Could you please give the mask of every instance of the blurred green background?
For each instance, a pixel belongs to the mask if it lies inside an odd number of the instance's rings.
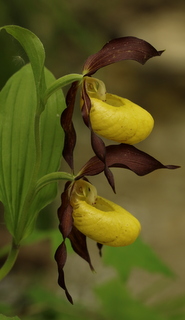
[[[145,306],[158,304],[158,312],[164,314],[158,318],[153,314],[143,313],[136,303],[131,305],[122,283],[116,277],[119,263],[124,268],[125,250],[115,252],[113,248],[105,250],[105,259],[100,260],[94,243],[89,241],[93,261],[97,274],[91,274],[86,263],[72,253],[69,257],[66,272],[67,281],[76,304],[73,308],[65,302],[64,293],[57,285],[57,271],[55,263],[52,258],[51,241],[46,240],[24,247],[12,272],[0,285],[0,294],[1,298],[0,312],[12,316],[16,314],[23,319],[116,319],[168,319],[184,319],[174,313],[178,305],[182,307],[182,299],[172,303],[170,299],[185,295],[185,260],[184,256],[185,238],[185,211],[184,182],[185,170],[184,166],[185,154],[184,142],[185,136],[185,16],[185,1],[145,0],[116,0],[112,1],[58,0],[49,1],[45,0],[0,0],[0,25],[15,24],[29,29],[37,35],[43,43],[46,51],[46,66],[58,77],[70,73],[80,73],[86,58],[97,51],[110,39],[123,36],[136,36],[149,42],[158,50],[165,50],[161,57],[150,59],[144,67],[130,60],[107,67],[95,75],[106,83],[107,91],[127,98],[150,111],[155,120],[155,128],[147,140],[137,145],[138,148],[150,154],[165,164],[181,165],[181,169],[172,171],[160,170],[141,178],[126,170],[114,169],[117,194],[113,194],[103,175],[90,179],[96,186],[99,194],[121,205],[134,214],[140,221],[142,225],[141,239],[151,247],[157,255],[177,276],[173,281],[164,279],[157,273],[144,270],[135,266],[137,259],[133,263],[133,268],[125,284],[131,296],[138,299]],[[0,89],[8,79],[27,60],[22,48],[9,36],[4,32],[0,32]],[[78,140],[75,156],[76,173],[92,154],[88,130],[82,126],[82,122],[77,105],[75,123],[78,134]],[[60,194],[54,204],[50,205],[39,217],[38,226],[42,231],[57,227],[56,210],[60,203]],[[10,237],[3,225],[3,214],[1,214],[1,228],[0,241],[1,247],[9,242]],[[60,241],[60,235],[55,233],[49,236],[55,249]],[[132,255],[138,257],[138,245],[128,254],[127,258],[132,260]],[[160,309],[162,298],[166,301],[167,305]],[[107,279],[114,279],[110,285],[106,289]],[[64,163],[61,170],[69,170]],[[113,256],[117,253],[117,261]],[[93,289],[100,284],[99,289]],[[121,308],[125,300],[125,307]],[[64,186],[60,185],[60,191]]]

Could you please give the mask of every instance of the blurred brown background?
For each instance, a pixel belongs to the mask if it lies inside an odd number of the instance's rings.
[[[113,65],[101,70],[95,75],[106,83],[107,91],[127,98],[150,111],[155,120],[155,128],[147,140],[137,145],[138,148],[150,154],[165,164],[181,165],[181,169],[172,171],[168,170],[159,170],[144,177],[138,177],[128,170],[114,169],[116,183],[117,195],[113,194],[103,175],[89,179],[96,185],[99,194],[116,202],[123,206],[140,219],[142,226],[142,237],[172,269],[177,274],[178,278],[168,290],[180,292],[185,290],[185,190],[185,149],[184,145],[185,135],[185,2],[180,0],[174,1],[157,0],[153,1],[141,0],[88,1],[82,0],[55,0],[51,1],[43,0],[22,1],[0,0],[0,25],[15,24],[28,28],[40,38],[44,45],[46,52],[46,66],[58,77],[70,73],[80,73],[84,62],[88,55],[95,53],[108,41],[113,38],[132,35],[143,39],[149,42],[158,50],[166,50],[161,57],[151,59],[144,66],[132,61],[127,61]],[[25,59],[23,50],[8,36],[3,31],[0,35],[0,65],[1,75],[0,84],[1,88],[10,75],[20,67],[19,56]],[[76,153],[76,172],[83,165],[92,153],[89,144],[88,130],[82,129],[80,116],[77,107],[75,125],[79,135]],[[25,264],[29,264],[31,259],[35,264],[42,264],[49,250],[44,242],[45,252],[38,247],[33,247],[33,254],[23,249],[18,264],[23,260]],[[8,236],[2,226],[0,240],[3,244],[8,240]],[[133,275],[133,282],[142,282],[142,274],[139,279]],[[60,202],[59,197],[55,203],[56,208]]]

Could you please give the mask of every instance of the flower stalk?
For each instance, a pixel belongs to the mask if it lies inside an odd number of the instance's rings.
[[[79,74],[68,74],[70,75],[66,75],[56,80],[49,86],[45,92],[43,97],[43,101],[44,105],[45,105],[50,96],[54,93],[60,89],[61,89],[66,86],[76,81],[81,81],[83,79],[83,75]]]

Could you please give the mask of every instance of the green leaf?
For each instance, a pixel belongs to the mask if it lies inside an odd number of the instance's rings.
[[[8,25],[0,28],[0,30],[5,29],[7,33],[8,33],[14,37],[21,45],[25,51],[28,57],[31,64],[34,76],[35,84],[38,98],[46,89],[45,85],[44,72],[45,55],[45,51],[43,45],[37,36],[29,30],[15,25]]]
[[[152,248],[141,240],[139,237],[133,244],[125,247],[116,248],[106,247],[103,254],[103,258],[106,264],[116,267],[121,277],[124,281],[128,279],[131,271],[134,267],[139,267],[153,273],[159,273],[163,274],[167,276],[174,276],[173,272],[171,271],[169,267],[165,265],[162,261],[154,252]]]
[[[103,316],[108,320],[117,319],[136,320],[140,319],[145,320],[165,320],[166,317],[157,312],[152,308],[147,307],[140,302],[133,298],[129,293],[126,287],[123,286],[117,278],[105,284],[100,286],[99,286],[94,290],[100,299],[101,299],[102,305],[101,311]]]
[[[14,317],[8,317],[4,315],[0,314],[0,320],[20,320],[20,318],[16,316]]]
[[[41,161],[38,179],[46,175],[59,170],[62,154],[63,145],[64,141],[64,134],[60,124],[60,117],[62,112],[66,106],[64,97],[61,89],[51,96],[47,103],[44,111],[41,115],[40,133],[41,137]],[[54,182],[42,188],[34,200],[32,204],[33,210],[38,212],[48,204],[56,197],[57,193],[57,184],[58,183]],[[45,68],[45,72],[46,82],[47,86],[55,80],[54,76]]]
[[[45,175],[58,170],[61,158],[61,153],[63,146],[63,131],[60,125],[60,115],[65,107],[65,100],[62,91],[58,91],[49,98],[45,109],[41,115],[40,122],[36,114],[37,104],[37,97],[32,70],[30,65],[26,65],[9,79],[5,86],[0,93],[0,190],[0,200],[3,202],[5,211],[5,221],[10,232],[16,239],[20,233],[21,223],[25,233],[30,231],[30,223],[33,228],[33,223],[37,213],[55,198],[57,191],[57,186],[56,182],[43,188],[37,195],[33,201],[25,203],[28,192],[34,194],[36,181]],[[45,74],[47,86],[55,80],[54,76],[45,68]],[[35,134],[35,120],[40,126],[40,144]],[[33,177],[36,171],[37,175]],[[36,150],[39,146],[40,150]]]
[[[0,93],[0,165],[0,200],[3,202],[5,211],[5,218],[9,231],[13,234],[18,220],[29,185],[36,159],[36,154],[34,138],[34,117],[36,110],[36,96],[32,70],[30,66],[26,66],[10,78]]]
[[[44,320],[48,319],[65,320],[86,320],[103,319],[99,318],[98,314],[94,313],[92,309],[89,309],[83,305],[80,305],[78,302],[72,307],[65,298],[60,295],[60,293],[53,292],[51,289],[49,290],[45,287],[41,286],[39,285],[34,285],[27,290],[26,295],[26,299],[31,302],[33,311],[32,316],[25,317],[25,319],[39,319]],[[41,308],[37,307],[41,305]]]

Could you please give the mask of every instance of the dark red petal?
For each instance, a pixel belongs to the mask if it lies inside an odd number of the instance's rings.
[[[141,39],[134,37],[123,37],[114,39],[109,42],[98,52],[88,57],[84,65],[84,73],[89,76],[93,74],[101,68],[111,64],[117,62],[124,60],[134,60],[142,64],[143,64],[149,59],[155,56],[160,56],[163,51],[157,51],[152,45],[145,41]]]
[[[99,250],[99,254],[101,258],[102,256],[102,250],[103,244],[97,243],[97,246]]]
[[[179,166],[169,165],[164,165],[160,162],[151,156],[144,152],[138,149],[133,146],[125,144],[120,144],[118,145],[111,145],[106,148],[106,162],[108,167],[116,167],[125,168],[130,170],[136,173],[137,175],[142,176],[147,174],[155,170],[163,168],[172,169],[180,168]],[[96,175],[100,173],[104,170],[104,164],[96,155],[90,159],[80,171],[78,178],[85,176],[91,176]]]
[[[59,226],[60,232],[61,232],[63,236],[63,240],[64,239],[68,236],[72,229],[73,221],[72,215],[73,209],[71,205],[69,204],[65,210],[63,212],[62,218],[61,218]],[[59,210],[61,208],[60,206]]]
[[[86,91],[85,84],[85,80],[82,85],[82,98],[83,104],[81,110],[82,117],[85,124],[88,128],[91,127],[89,114],[90,112],[91,106],[91,102],[89,97]]]
[[[59,227],[60,230],[63,236],[63,240],[64,239],[68,236],[72,229],[73,223],[72,213],[73,209],[69,202],[68,189],[69,184],[70,186],[70,182],[67,182],[65,186],[65,189],[61,196],[61,205],[58,209],[58,217],[60,222]]]
[[[100,137],[96,135],[92,129],[91,127],[91,144],[93,149],[95,153],[99,159],[103,164],[104,166],[103,170],[106,177],[108,181],[114,192],[115,192],[115,188],[114,177],[111,171],[107,162],[106,148],[104,143]]]
[[[58,248],[56,251],[55,255],[55,259],[57,263],[58,267],[58,272],[59,274],[58,279],[58,283],[64,290],[67,298],[72,305],[73,303],[73,301],[71,296],[68,291],[66,286],[64,277],[64,273],[63,269],[66,262],[67,256],[66,246],[64,242],[62,242],[62,243]]]
[[[85,81],[82,88],[82,98],[84,102],[82,108],[81,113],[82,111],[82,115],[84,122],[91,132],[91,142],[92,148],[94,152],[97,156],[104,164],[104,172],[107,179],[114,192],[115,192],[115,186],[114,179],[113,175],[111,171],[107,165],[106,160],[106,150],[105,145],[103,141],[100,137],[96,135],[92,129],[92,128],[89,115],[91,107],[91,102],[89,97],[86,91],[85,85]]]
[[[80,82],[73,82],[67,94],[66,99],[66,103],[67,107],[63,112],[61,116],[61,125],[64,130],[65,134],[65,139],[64,143],[63,156],[66,161],[72,170],[74,169],[73,158],[73,153],[76,143],[76,133],[73,124],[72,119],[74,108],[76,95],[79,83]]]
[[[76,253],[88,263],[92,271],[94,271],[94,269],[92,265],[90,257],[87,246],[86,240],[86,236],[83,234],[77,229],[73,226],[72,230],[68,237],[70,240],[72,247]]]
[[[69,293],[66,287],[65,282],[64,273],[63,269],[66,262],[67,256],[67,252],[65,243],[65,239],[71,231],[73,223],[72,212],[72,208],[69,202],[68,189],[69,186],[71,182],[68,181],[65,186],[64,191],[61,196],[61,205],[58,210],[58,217],[60,222],[59,224],[59,228],[63,236],[64,241],[62,243],[58,248],[56,251],[55,255],[55,259],[57,263],[58,267],[58,275],[59,273],[58,279],[58,283],[65,291],[67,297],[69,301],[73,304],[72,298]]]

